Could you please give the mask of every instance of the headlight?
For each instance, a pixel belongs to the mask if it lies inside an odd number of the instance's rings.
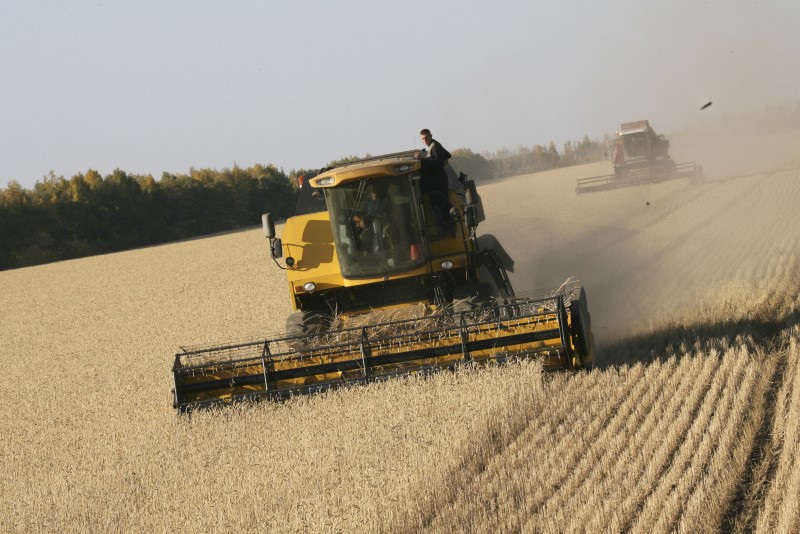
[[[408,171],[412,169],[412,166],[407,164],[403,164],[403,165],[396,166],[394,170],[398,173],[403,173]]]
[[[316,284],[313,282],[306,282],[303,287],[305,291],[309,292],[313,292],[316,288]]]
[[[449,260],[445,260],[441,262],[441,268],[447,270],[452,269],[453,265],[453,262]]]
[[[318,180],[315,182],[316,186],[327,186],[333,184],[335,180],[334,177],[327,177]]]

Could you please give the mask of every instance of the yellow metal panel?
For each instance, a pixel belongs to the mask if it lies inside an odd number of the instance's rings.
[[[333,241],[331,226],[327,212],[319,212],[290,218],[286,221],[282,238],[284,258],[291,257],[295,260],[295,265],[287,270],[287,276],[290,283],[295,285],[302,280],[306,281],[312,279],[332,276],[341,278],[338,261]]]

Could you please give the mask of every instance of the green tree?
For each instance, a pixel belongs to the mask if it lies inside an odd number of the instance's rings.
[[[474,153],[469,148],[458,148],[451,153],[452,157],[450,161],[453,168],[458,172],[463,172],[471,179],[476,181],[491,180],[494,176],[492,166],[482,155]]]

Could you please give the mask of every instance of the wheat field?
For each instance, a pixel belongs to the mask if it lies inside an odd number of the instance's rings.
[[[598,350],[598,366],[590,372],[544,373],[536,361],[401,379],[273,404],[264,403],[179,416],[171,409],[171,360],[180,345],[257,336],[280,330],[289,307],[283,274],[270,259],[260,228],[171,244],[0,273],[0,353],[2,358],[0,424],[0,530],[10,532],[215,532],[247,529],[280,532],[800,532],[800,259],[797,252],[800,241],[800,170],[762,171],[800,166],[800,133],[763,141],[746,157],[732,146],[707,161],[707,183],[693,187],[683,180],[582,196],[574,196],[574,179],[610,171],[607,162],[500,180],[479,186],[488,218],[479,230],[495,235],[517,262],[511,279],[518,291],[554,287],[572,276],[587,289]]]

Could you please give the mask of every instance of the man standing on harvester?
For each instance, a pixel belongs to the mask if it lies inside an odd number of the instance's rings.
[[[420,139],[427,148],[427,154],[416,153],[422,164],[421,172],[422,176],[422,194],[429,194],[431,209],[438,232],[438,238],[454,237],[455,231],[449,212],[451,207],[448,198],[448,177],[444,166],[452,156],[438,141],[433,138],[430,129],[421,129],[420,134]]]

